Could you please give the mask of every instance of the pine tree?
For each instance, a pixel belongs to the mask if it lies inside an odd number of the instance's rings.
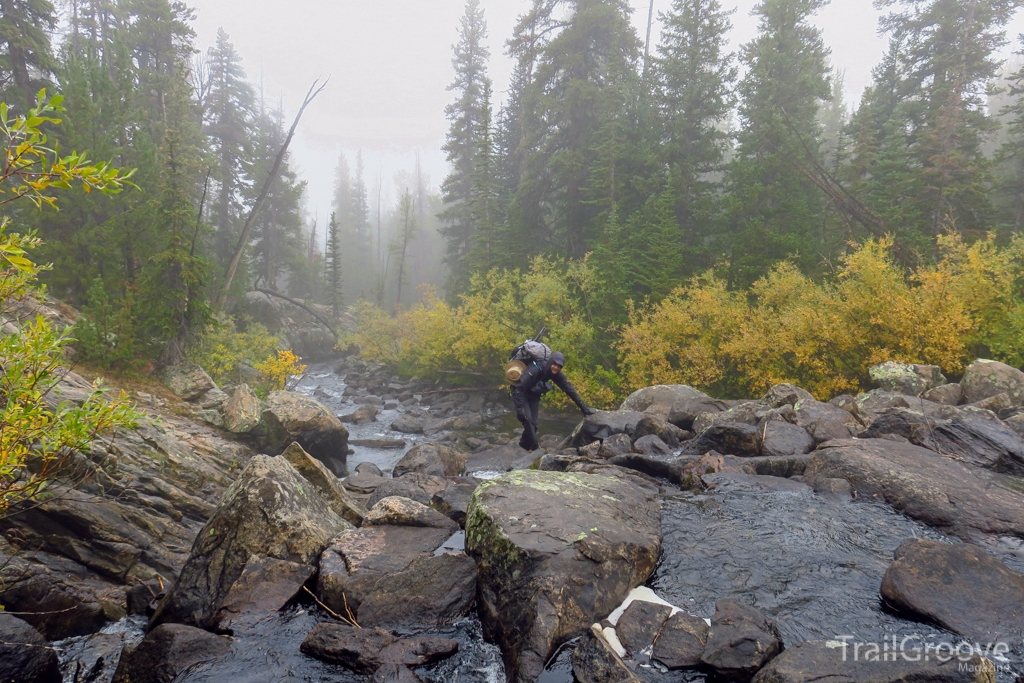
[[[478,227],[473,223],[471,207],[476,156],[479,146],[478,136],[483,119],[490,116],[490,112],[485,110],[484,97],[490,88],[490,80],[487,75],[487,64],[490,54],[486,45],[487,29],[483,10],[478,0],[467,0],[464,15],[461,20],[458,43],[453,46],[454,55],[452,62],[456,77],[447,90],[456,92],[456,101],[446,107],[445,113],[450,125],[444,148],[451,171],[442,184],[442,195],[446,207],[440,216],[446,224],[442,231],[446,239],[447,290],[450,295],[458,294],[468,287],[470,270],[466,260]]]
[[[352,179],[349,214],[351,235],[346,245],[350,256],[349,279],[349,291],[358,292],[362,295],[372,290],[374,273],[374,260],[368,201],[363,157],[360,149],[356,155],[355,173]]]
[[[215,234],[215,250],[219,262],[226,265],[232,256],[245,211],[241,201],[244,186],[250,183],[254,126],[253,119],[256,109],[255,91],[246,81],[240,58],[223,29],[218,29],[215,47],[208,50],[209,92],[204,113],[204,131],[210,140],[211,151],[217,160],[215,176],[218,188],[216,201],[213,207]]]
[[[409,244],[415,238],[417,231],[416,208],[416,202],[411,191],[407,187],[400,201],[397,213],[398,224],[396,233],[390,245],[390,251],[396,256],[397,276],[397,284],[396,307],[401,304],[403,286],[406,282],[406,277]]]
[[[629,20],[630,8],[625,0],[571,0],[536,2],[532,11],[522,18],[511,43],[513,55],[519,60],[525,82],[521,102],[523,156],[520,181],[510,214],[516,236],[534,253],[550,248],[568,256],[581,257],[600,235],[602,225],[598,217],[609,210],[615,185],[610,171],[619,160],[612,135],[636,117],[625,105],[638,91],[639,40]],[[592,178],[593,171],[600,169],[602,177]],[[604,150],[601,169],[595,167]]]
[[[474,228],[471,248],[465,260],[469,273],[484,273],[506,264],[508,244],[507,225],[503,219],[500,204],[501,199],[495,164],[495,152],[490,112],[490,101],[491,93],[489,83],[483,94],[483,116],[477,136],[478,144],[475,157],[475,166],[473,171],[471,199],[469,207],[469,219]]]
[[[1008,119],[1005,134],[1005,141],[1000,147],[996,156],[999,166],[997,190],[1002,203],[1007,207],[1008,223],[1014,233],[1018,233],[1024,230],[1024,65],[1009,75],[1007,88],[1008,102],[1002,109],[993,113]],[[1023,49],[1016,55],[1024,55]]]
[[[17,103],[25,107],[34,102],[37,91],[49,84],[48,78],[55,66],[49,35],[56,27],[56,14],[53,4],[48,0],[0,0],[0,93],[9,104]]]
[[[996,52],[1005,42],[1005,26],[1022,3],[1018,0],[932,0],[926,3],[913,0],[883,0],[880,7],[899,7],[882,20],[882,28],[899,40],[901,65],[900,82],[890,128],[905,137],[902,144],[892,143],[906,151],[905,163],[872,174],[872,182],[879,186],[878,194],[887,201],[893,197],[884,187],[906,187],[905,203],[916,208],[912,227],[924,240],[953,227],[962,231],[985,230],[991,225],[992,207],[988,191],[991,181],[992,163],[983,153],[983,142],[996,127],[984,106],[987,87],[998,71]]]
[[[809,22],[811,15],[826,3],[822,0],[763,0],[753,10],[759,17],[759,35],[740,50],[748,72],[739,84],[741,125],[736,158],[729,164],[727,182],[731,192],[730,237],[731,280],[745,286],[765,273],[773,262],[792,256],[807,270],[815,267],[825,242],[820,221],[824,204],[822,192],[798,169],[809,156],[821,155],[821,126],[817,118],[820,102],[830,97],[827,58],[820,31]]]
[[[335,213],[332,212],[328,225],[325,255],[325,268],[326,302],[332,309],[335,316],[339,314],[343,304],[343,267],[342,260],[343,256],[340,230]]]
[[[674,0],[670,13],[661,17],[664,27],[654,67],[657,81],[657,101],[664,131],[663,164],[669,168],[670,186],[675,196],[675,212],[680,230],[678,237],[687,243],[687,253],[693,262],[706,237],[713,233],[718,221],[718,193],[713,175],[722,170],[724,156],[731,139],[724,126],[734,104],[732,90],[737,74],[733,55],[726,52],[727,35],[731,27],[729,12],[723,10],[718,0]]]

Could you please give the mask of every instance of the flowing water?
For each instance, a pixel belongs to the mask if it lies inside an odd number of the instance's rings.
[[[712,617],[716,600],[727,599],[755,605],[777,621],[787,644],[810,640],[836,640],[848,635],[852,641],[881,643],[910,636],[922,641],[960,643],[959,638],[930,625],[913,622],[886,611],[879,598],[880,583],[896,547],[907,538],[918,537],[955,542],[882,504],[826,497],[792,481],[768,490],[725,480],[718,488],[702,494],[682,493],[663,497],[664,556],[648,585],[666,600],[697,616]],[[179,683],[270,683],[280,681],[318,681],[344,683],[366,680],[343,669],[302,655],[298,648],[309,629],[326,618],[312,605],[297,605],[236,635],[231,656],[196,668],[178,679]],[[439,632],[460,640],[460,654],[449,660],[416,672],[428,683],[504,683],[499,651],[482,640],[479,622],[473,616]],[[391,450],[355,446],[349,466],[368,460],[388,473],[410,447],[439,437],[395,434],[388,425],[403,413],[390,409],[380,413],[376,422],[349,426],[352,439],[404,438],[406,448]],[[141,639],[143,623],[135,617],[107,627],[105,634],[59,642],[66,668],[65,683],[74,683],[74,660],[94,661],[98,651],[119,651],[120,644]],[[314,365],[293,388],[318,398],[338,414],[350,413],[358,404],[343,396],[346,385],[330,364]],[[482,411],[484,421],[477,433],[512,437],[518,424],[505,406],[494,404]],[[571,683],[571,643],[559,651],[538,683]],[[1018,540],[996,539],[988,547],[1015,570],[1024,572],[1024,548]],[[999,683],[1013,683],[1016,672],[1023,672],[1024,643],[1018,643],[998,677]],[[705,680],[699,673],[659,674],[655,669],[643,669],[640,677],[659,683]],[[546,433],[568,435],[575,420],[557,417],[541,424]],[[113,673],[112,665],[93,681],[105,683]],[[455,537],[444,550],[457,551]]]

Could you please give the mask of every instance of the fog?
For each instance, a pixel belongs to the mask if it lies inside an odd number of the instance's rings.
[[[250,79],[262,85],[269,102],[282,102],[290,116],[315,77],[330,76],[330,86],[307,112],[293,144],[293,159],[308,187],[309,211],[325,217],[330,211],[334,167],[340,151],[352,159],[359,148],[366,158],[367,185],[373,187],[379,174],[386,192],[394,195],[392,179],[397,170],[412,169],[417,149],[432,187],[436,189],[447,172],[442,146],[447,128],[443,109],[453,97],[446,89],[451,80],[451,46],[457,39],[458,23],[464,9],[464,0],[295,0],[285,3],[268,0],[191,0],[197,11],[198,46],[213,45],[218,27],[224,27],[240,54]],[[845,74],[846,99],[852,106],[870,81],[871,70],[883,55],[886,39],[877,35],[878,12],[869,0],[835,0],[814,18],[832,52],[833,67]],[[529,7],[529,0],[483,0],[489,30],[490,72],[499,99],[507,87],[512,67],[503,47],[520,14]],[[735,4],[732,39],[734,49],[756,35],[756,20],[749,15],[757,0],[742,0]],[[648,0],[632,0],[634,22],[641,38],[646,30]],[[1007,57],[1015,48],[1017,34],[1024,32],[1024,18],[1019,13],[1006,32],[1011,41],[1003,50]],[[668,9],[672,0],[655,0],[655,15]],[[656,45],[660,30],[656,23],[651,42]]]

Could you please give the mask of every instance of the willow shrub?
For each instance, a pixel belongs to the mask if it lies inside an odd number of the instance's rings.
[[[868,367],[884,360],[936,364],[955,376],[978,355],[992,357],[1016,366],[1024,364],[1022,287],[1024,242],[1020,237],[1001,249],[989,238],[969,245],[954,236],[940,239],[941,261],[908,274],[891,259],[891,239],[869,240],[846,257],[833,280],[821,283],[810,280],[789,263],[781,263],[747,292],[730,292],[721,280],[709,274],[692,280],[659,303],[632,309],[618,343],[625,390],[657,383],[687,383],[721,396],[758,396],[775,383],[792,381],[822,398],[866,388]]]
[[[351,339],[364,359],[382,362],[402,373],[427,378],[443,378],[452,382],[497,385],[504,385],[503,369],[510,350],[544,326],[550,330],[544,342],[568,355],[567,374],[588,401],[598,405],[611,405],[619,395],[617,374],[596,364],[598,337],[590,318],[589,299],[595,289],[596,273],[589,259],[574,261],[536,257],[527,270],[497,270],[473,276],[469,291],[455,307],[440,300],[432,289],[425,289],[420,302],[411,308],[399,310],[395,316],[367,303],[360,304],[358,329]],[[565,398],[558,390],[552,396],[557,404],[566,405]]]

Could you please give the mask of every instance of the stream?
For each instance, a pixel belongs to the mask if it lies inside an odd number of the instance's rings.
[[[682,492],[662,498],[664,544],[661,562],[647,585],[664,599],[699,617],[712,617],[716,600],[723,598],[754,605],[777,621],[787,645],[808,640],[835,640],[847,635],[860,642],[887,642],[913,635],[921,641],[960,643],[961,639],[933,626],[910,621],[886,611],[879,597],[880,582],[896,547],[907,538],[916,537],[956,542],[878,503],[847,500],[816,494],[808,487],[789,481],[766,488],[726,478],[713,490],[698,494]],[[179,676],[179,683],[270,683],[278,681],[317,681],[346,683],[366,680],[341,667],[323,663],[299,653],[299,644],[313,625],[327,618],[312,604],[298,604],[234,636],[233,654]],[[458,656],[416,672],[428,683],[505,683],[499,650],[482,639],[479,621],[473,616],[436,632],[461,641]],[[388,426],[408,409],[381,410],[375,422],[348,425],[352,439],[405,439],[404,449],[383,449],[355,446],[348,460],[350,469],[361,462],[372,462],[387,474],[412,446],[439,438],[391,432]],[[357,399],[345,396],[345,383],[329,363],[312,366],[291,388],[319,399],[341,416],[358,408]],[[108,626],[102,634],[62,641],[62,662],[72,662],[99,643],[113,656],[122,643],[140,640],[145,622],[135,617]],[[482,426],[458,436],[480,435],[505,439],[519,436],[514,416],[498,401],[481,408]],[[537,683],[571,683],[571,643],[560,650]],[[999,683],[1012,683],[1024,667],[1024,643],[1017,643],[1006,662],[997,661]],[[651,683],[671,683],[706,680],[700,673],[661,673],[648,667],[637,674]],[[1024,572],[1024,548],[989,547],[1015,571]],[[543,422],[542,433],[568,435],[576,419],[556,417]],[[112,668],[107,669],[94,683],[109,682]],[[65,683],[75,683],[74,671],[65,670]]]

